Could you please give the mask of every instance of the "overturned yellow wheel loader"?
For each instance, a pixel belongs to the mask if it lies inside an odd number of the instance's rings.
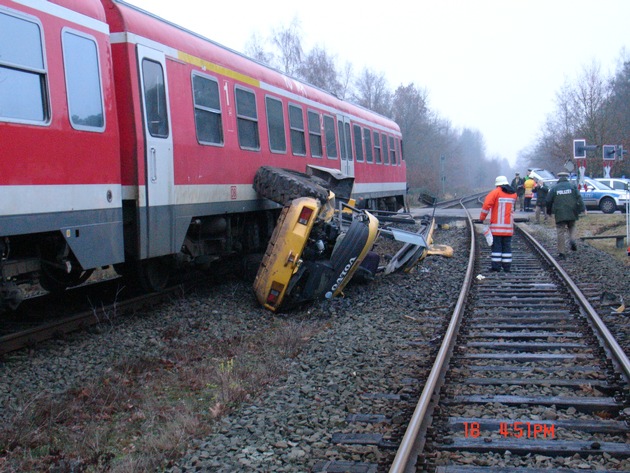
[[[296,198],[283,208],[254,283],[254,291],[259,302],[265,307],[275,312],[281,307],[291,307],[305,302],[323,298],[329,298],[339,295],[352,277],[371,248],[378,234],[378,220],[367,211],[352,209],[350,224],[344,224],[344,220],[337,212],[338,218],[333,218],[336,214],[333,206],[334,194],[330,191],[330,198],[324,206],[317,199],[310,197]]]
[[[380,233],[405,243],[385,269],[385,274],[400,270],[408,272],[430,253],[452,256],[452,248],[431,244],[435,219],[422,219],[420,231],[416,233],[379,226],[378,212],[355,208],[351,199],[352,179],[334,170],[329,173],[322,172],[324,168],[316,168],[318,176],[263,165],[258,171],[254,181],[254,189],[261,195],[283,206],[254,282],[254,292],[259,302],[269,310],[276,311],[310,301],[338,296],[360,267],[363,279],[373,279],[375,273],[384,269],[378,266],[378,255],[371,253],[368,264],[361,266]],[[401,215],[394,212],[384,212],[382,219],[402,223],[417,223],[409,214]]]

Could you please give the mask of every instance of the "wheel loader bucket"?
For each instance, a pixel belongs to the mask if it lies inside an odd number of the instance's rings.
[[[454,251],[451,246],[439,244],[431,245],[428,250],[427,255],[437,255],[447,257],[453,257]]]

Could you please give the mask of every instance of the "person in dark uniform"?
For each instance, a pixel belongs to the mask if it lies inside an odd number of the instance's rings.
[[[514,177],[510,184],[512,188],[516,193],[519,208],[520,212],[524,210],[524,179],[520,177],[520,173],[516,172]]]
[[[536,198],[535,221],[537,224],[540,223],[540,214],[542,213],[544,216],[544,223],[547,223],[548,219],[548,215],[546,212],[546,198],[549,191],[549,187],[546,184],[543,179],[537,179],[537,185],[535,189],[536,193]]]
[[[586,211],[581,195],[576,186],[569,181],[567,171],[558,173],[559,180],[550,190],[546,199],[546,210],[548,215],[554,214],[556,224],[557,236],[558,259],[564,259],[566,256],[566,241],[568,236],[570,247],[572,251],[577,251],[577,245],[575,240],[576,224],[580,213],[585,213]]]

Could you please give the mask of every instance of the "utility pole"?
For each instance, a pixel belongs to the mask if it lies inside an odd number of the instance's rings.
[[[445,182],[446,178],[445,173],[445,157],[443,154],[440,158],[440,175],[442,186],[442,196],[446,195],[445,194]]]

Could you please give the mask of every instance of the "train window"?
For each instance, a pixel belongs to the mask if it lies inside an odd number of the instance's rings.
[[[103,130],[105,126],[104,110],[97,43],[91,38],[69,31],[63,31],[63,58],[65,71],[69,113],[70,122],[75,129],[97,131]]]
[[[394,139],[393,137],[389,137],[389,145],[391,161],[391,164],[394,165],[397,163],[396,156],[396,149]]]
[[[282,102],[280,100],[270,97],[266,97],[266,108],[268,127],[269,146],[272,152],[286,153],[287,149],[285,131],[284,115]]]
[[[384,134],[382,134],[381,137],[382,148],[383,158],[384,164],[389,164],[389,156],[388,145],[387,136]]]
[[[374,142],[374,151],[375,161],[378,165],[382,163],[381,152],[380,139],[380,135],[376,130],[373,134]]]
[[[245,149],[256,150],[260,149],[257,109],[256,107],[255,94],[251,91],[239,87],[235,88],[239,143],[240,147]]]
[[[403,143],[402,139],[397,139],[397,140],[399,143],[400,149],[399,147],[400,152],[399,150],[401,161],[401,165],[402,163],[405,159],[403,151]]]
[[[344,122],[344,131],[347,154],[347,157],[348,161],[352,161],[353,159],[351,148],[351,130],[350,125],[348,122]]]
[[[334,118],[331,116],[324,115],[324,128],[326,143],[326,151],[328,159],[336,159],[338,155],[336,138],[335,129]]]
[[[193,73],[192,80],[194,108],[196,132],[198,141],[202,144],[221,145],[224,143],[219,87],[216,79]]]
[[[47,92],[47,74],[42,45],[42,39],[40,27],[37,23],[0,12],[0,118],[14,121],[47,122],[50,117],[50,110]]]
[[[373,163],[373,151],[371,137],[371,132],[369,129],[365,128],[363,130],[364,140],[364,144],[366,157],[366,161],[369,163]]]
[[[309,138],[309,142],[310,146],[311,156],[316,157],[322,157],[323,155],[322,138],[320,116],[317,112],[309,111],[307,113],[308,118]]]
[[[291,141],[292,151],[294,155],[306,155],[306,146],[305,139],[304,120],[302,110],[302,108],[295,105],[289,105],[289,115],[291,135]]]
[[[142,60],[142,71],[144,87],[146,123],[148,124],[148,130],[152,137],[165,138],[169,136],[169,131],[165,85],[164,75],[161,63],[146,59]]]
[[[363,153],[362,138],[361,127],[358,125],[354,125],[353,128],[354,132],[354,136],[355,156],[357,162],[362,162],[364,159]]]
[[[339,120],[338,123],[338,131],[340,143],[340,148],[341,160],[347,160],[347,145],[344,132],[344,125],[343,121]]]

